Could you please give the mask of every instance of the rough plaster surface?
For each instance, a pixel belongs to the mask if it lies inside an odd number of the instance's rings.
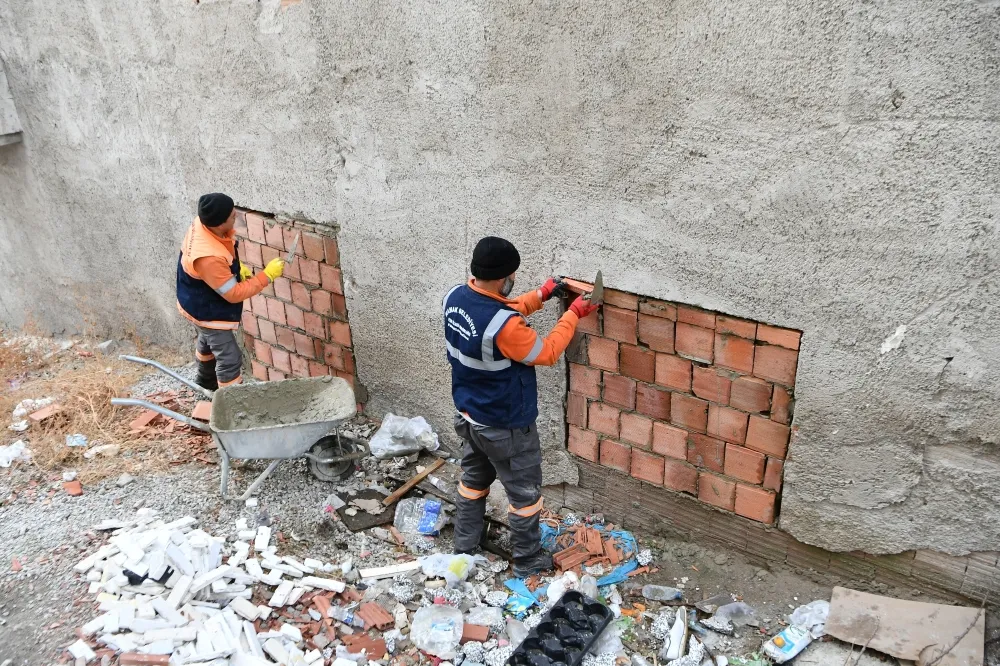
[[[372,409],[424,415],[450,435],[449,379],[441,339],[440,297],[464,277],[470,250],[479,236],[494,232],[511,238],[523,252],[519,286],[532,287],[551,272],[589,278],[600,267],[609,286],[804,330],[795,419],[780,526],[808,544],[881,553],[928,546],[953,553],[995,549],[1000,540],[1000,344],[997,282],[1000,140],[1000,7],[993,0],[827,0],[818,3],[564,2],[371,3],[306,0],[282,9],[278,0],[24,2],[0,3],[0,48],[24,131],[24,143],[0,148],[0,272],[0,315],[11,324],[31,319],[50,329],[95,328],[181,342],[191,338],[172,305],[175,251],[199,193],[224,189],[243,206],[339,225],[348,303],[362,381],[373,391]],[[561,454],[563,369],[541,370],[543,432],[549,459],[546,484],[574,473]],[[901,347],[880,355],[879,346],[903,323],[908,329]]]

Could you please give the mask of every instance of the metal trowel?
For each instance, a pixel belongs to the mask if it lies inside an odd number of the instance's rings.
[[[299,232],[294,239],[292,244],[286,256],[285,264],[291,264],[294,260],[294,256],[301,237],[301,232]]]
[[[595,278],[592,291],[587,295],[583,296],[594,305],[599,305],[603,304],[603,293],[604,291],[602,273],[599,269]]]

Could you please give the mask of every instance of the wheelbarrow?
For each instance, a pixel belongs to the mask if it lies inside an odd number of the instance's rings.
[[[158,362],[140,357],[124,355],[120,359],[154,367],[211,400],[211,419],[206,423],[145,400],[129,398],[113,398],[112,405],[143,407],[211,434],[221,459],[221,477],[220,492],[224,500],[244,501],[252,496],[283,460],[306,458],[309,470],[318,479],[328,482],[346,478],[354,472],[354,461],[368,455],[368,445],[364,442],[339,432],[340,426],[357,412],[353,388],[344,379],[328,376],[231,385],[214,391],[201,387]],[[239,498],[228,494],[231,459],[273,460]]]

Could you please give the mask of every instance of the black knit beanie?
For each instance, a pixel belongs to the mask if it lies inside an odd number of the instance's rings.
[[[475,247],[470,268],[472,275],[476,278],[486,280],[492,280],[504,278],[516,272],[520,264],[520,256],[514,245],[505,239],[490,236],[481,239]]]
[[[234,208],[234,202],[232,198],[222,193],[211,193],[200,196],[198,207],[198,215],[201,222],[208,227],[216,227],[225,223]]]

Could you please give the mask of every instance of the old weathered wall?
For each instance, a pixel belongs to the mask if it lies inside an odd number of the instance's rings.
[[[29,318],[50,329],[93,327],[180,342],[189,336],[174,311],[172,291],[176,247],[199,193],[223,189],[248,208],[337,225],[360,379],[372,390],[372,409],[426,414],[446,433],[450,414],[448,373],[441,342],[440,296],[464,276],[471,248],[484,233],[505,234],[522,249],[521,287],[533,286],[551,272],[589,278],[600,267],[609,286],[803,331],[794,422],[779,525],[803,541],[835,549],[886,552],[929,546],[953,553],[994,548],[1000,540],[1000,341],[997,285],[1000,80],[1000,10],[995,2],[956,0],[697,2],[391,2],[190,0],[27,0],[0,3],[0,50],[24,132],[23,143],[0,148],[0,316],[11,324]],[[555,451],[563,443],[564,370],[541,370],[550,481],[575,473]],[[880,346],[901,324],[907,327],[901,346],[880,354]]]

